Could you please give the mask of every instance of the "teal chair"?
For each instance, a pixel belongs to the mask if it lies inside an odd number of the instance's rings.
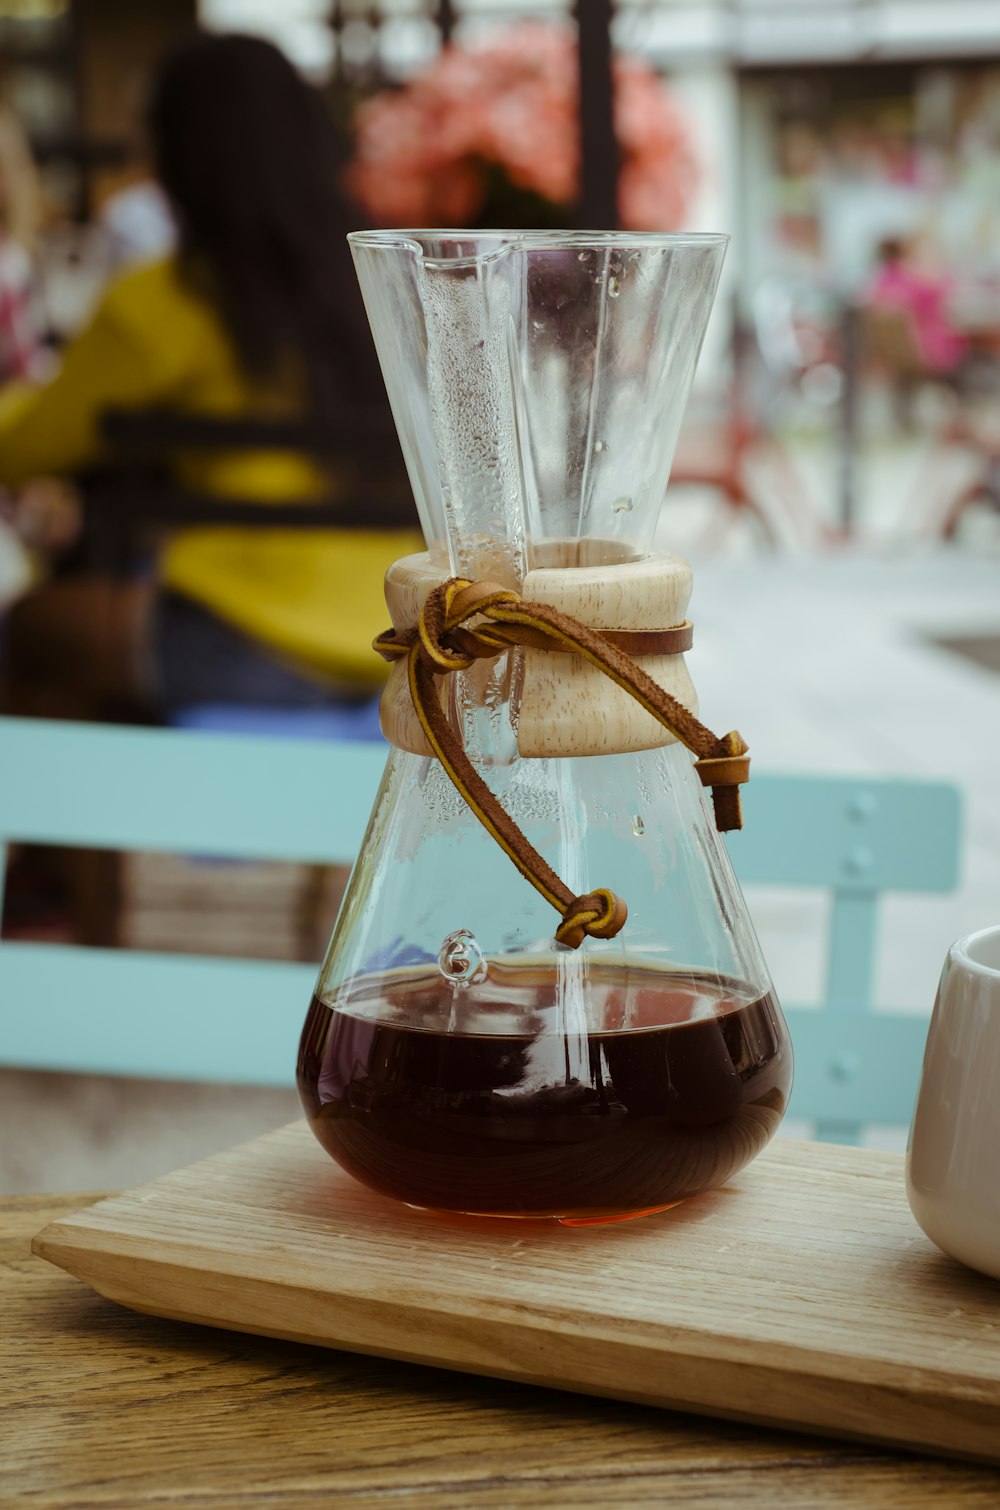
[[[763,884],[820,888],[832,894],[832,924],[826,951],[825,985],[820,1011],[783,1002],[795,1048],[796,1070],[790,1115],[814,1121],[819,1139],[856,1143],[865,1124],[908,1125],[917,1090],[928,1023],[926,1015],[873,1011],[879,897],[886,892],[946,892],[956,887],[959,865],[961,800],[954,785],[921,781],[755,774],[744,794],[746,828],[728,836],[729,850],[742,885]]]
[[[325,863],[354,859],[384,768],[385,748],[365,743],[308,741],[0,719],[0,847],[11,841]],[[945,891],[956,884],[961,806],[954,787],[933,783],[756,775],[745,793],[747,827],[728,841],[741,882],[823,887],[833,893],[833,918],[823,1010],[787,1009],[797,1052],[792,1114],[816,1120],[819,1136],[853,1142],[864,1123],[908,1123],[919,1074],[927,1018],[872,1012],[878,897],[888,891]],[[316,970],[308,965],[4,942],[0,946],[0,1063],[27,1067],[262,1084],[287,1084]]]
[[[386,746],[362,742],[310,741],[0,718],[0,854],[8,841],[169,852],[191,856],[292,860],[313,863],[353,862],[385,767]],[[316,965],[11,942],[0,943],[0,1063],[13,1066],[255,1084],[290,1084],[299,1035],[316,976]]]

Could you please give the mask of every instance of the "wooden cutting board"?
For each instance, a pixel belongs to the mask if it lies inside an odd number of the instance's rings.
[[[906,1203],[901,1156],[825,1145],[777,1141],[727,1188],[696,1198],[666,1214],[606,1227],[572,1229],[550,1224],[450,1217],[411,1209],[368,1192],[333,1165],[301,1122],[57,1221],[36,1237],[33,1250],[117,1302],[158,1315],[571,1390],[1000,1463],[1000,1284],[967,1271],[938,1252],[915,1226]]]

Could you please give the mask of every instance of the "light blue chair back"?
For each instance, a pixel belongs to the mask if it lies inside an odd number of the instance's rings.
[[[11,841],[322,863],[354,860],[384,767],[385,747],[355,742],[303,741],[0,718],[0,847]],[[741,882],[825,888],[834,895],[823,1010],[786,1006],[797,1052],[792,1114],[816,1120],[819,1136],[853,1142],[865,1123],[907,1124],[918,1082],[927,1017],[872,1011],[879,895],[891,891],[945,891],[956,885],[961,801],[954,787],[933,783],[755,774],[745,793],[747,827],[730,838],[730,850]],[[316,969],[311,965],[11,942],[0,943],[0,1063],[27,1067],[256,1084],[288,1084]]]
[[[359,742],[303,741],[0,718],[0,850],[10,841],[223,857],[351,863],[358,852],[385,763],[386,746]],[[11,942],[0,943],[0,1063],[25,1067],[258,1084],[290,1084],[298,1039],[317,972],[314,965]]]
[[[746,828],[729,836],[729,850],[741,883],[820,888],[832,894],[832,922],[826,950],[825,986],[819,1011],[783,1002],[795,1046],[796,1072],[790,1115],[814,1120],[819,1138],[856,1143],[865,1124],[908,1125],[917,1090],[928,1023],[926,1014],[873,1011],[879,895],[889,892],[944,892],[954,889],[958,877],[961,812],[960,792],[950,784],[903,780],[756,774],[744,792]]]

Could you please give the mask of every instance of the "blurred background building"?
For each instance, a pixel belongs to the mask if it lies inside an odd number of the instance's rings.
[[[733,235],[724,288],[702,365],[701,391],[722,392],[735,340],[748,364],[755,364],[752,420],[799,441],[803,486],[829,526],[865,529],[873,490],[880,495],[880,523],[931,531],[947,520],[951,468],[971,484],[969,457],[936,457],[945,475],[922,508],[907,495],[907,463],[893,454],[887,490],[877,456],[869,479],[855,451],[866,440],[897,441],[901,409],[892,388],[904,388],[928,423],[955,386],[900,332],[854,316],[877,274],[881,244],[903,240],[910,260],[947,285],[948,317],[969,357],[965,374],[980,391],[991,386],[1000,346],[1000,23],[989,0],[939,6],[920,0],[843,0],[830,4],[713,0],[599,0],[580,8],[593,37],[606,25],[609,47],[646,62],[666,79],[697,144],[697,175],[682,214],[685,228],[725,228]],[[167,233],[160,207],[138,184],[148,178],[140,132],[141,104],[152,67],[168,41],[192,24],[269,35],[321,89],[346,126],[360,101],[426,70],[448,39],[465,45],[519,19],[572,20],[570,4],[508,0],[286,0],[154,0],[137,7],[120,0],[2,0],[0,10],[0,96],[26,131],[41,172],[45,228],[38,247],[37,309],[49,339],[62,340],[84,322],[111,267],[161,245]],[[816,526],[801,508],[792,535]],[[789,524],[772,507],[771,532]],[[859,373],[870,389],[859,405]]]

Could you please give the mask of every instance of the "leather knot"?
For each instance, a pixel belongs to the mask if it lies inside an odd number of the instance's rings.
[[[430,592],[422,608],[417,630],[421,655],[436,672],[445,673],[469,669],[477,658],[495,655],[507,645],[489,639],[487,631],[462,629],[465,622],[492,607],[521,602],[518,594],[493,582],[477,582],[453,577]]]
[[[627,918],[627,907],[624,901],[607,888],[600,888],[573,898],[564,909],[562,922],[556,930],[556,941],[577,949],[585,936],[607,939],[615,936],[622,928]]]

